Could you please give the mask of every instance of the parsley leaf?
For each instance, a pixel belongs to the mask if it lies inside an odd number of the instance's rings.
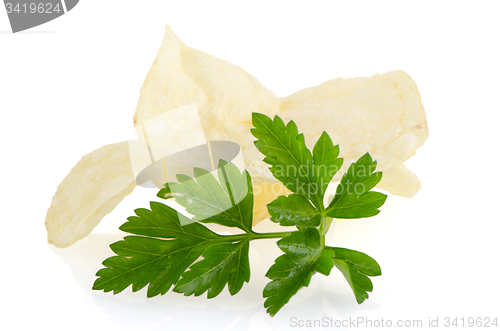
[[[271,220],[283,226],[296,226],[300,227],[311,226],[320,226],[321,215],[304,196],[296,194],[291,194],[288,196],[280,196],[269,204],[268,205],[268,210],[271,216]]]
[[[303,134],[299,134],[296,124],[292,121],[285,125],[281,118],[277,116],[272,120],[264,114],[252,113],[252,123],[255,128],[251,129],[252,134],[258,139],[255,143],[256,148],[265,155],[264,161],[272,166],[270,170],[276,179],[282,182],[292,192],[303,195],[310,200],[316,208],[323,211],[323,200],[326,189],[330,181],[341,166],[343,160],[338,158],[339,150],[338,146],[334,146],[328,135],[324,132],[313,149],[313,155],[306,147]]]
[[[219,242],[222,237],[196,222],[184,225],[187,219],[172,208],[157,202],[150,202],[151,210],[145,209],[135,209],[136,216],[129,217],[127,222],[120,227],[122,231],[142,236],[127,236],[121,241],[111,244],[110,247],[117,256],[110,257],[103,262],[104,268],[97,272],[98,279],[94,283],[93,289],[100,290],[106,292],[113,291],[115,295],[131,285],[133,291],[138,291],[149,283],[148,292],[148,297],[166,293],[179,279],[183,272],[214,242]],[[159,238],[171,238],[170,240],[158,239]]]
[[[375,185],[379,183],[382,177],[382,172],[374,172],[378,162],[372,160],[371,155],[367,153],[360,157],[355,163],[351,164],[348,170],[343,176],[340,183],[337,188],[335,196],[327,208],[327,216],[335,218],[360,218],[369,217],[379,214],[378,208],[383,205],[387,197],[387,195],[377,192],[370,191]]]
[[[308,286],[311,278],[316,271],[328,275],[333,265],[331,258],[334,252],[328,250],[324,250],[321,241],[321,236],[317,228],[313,227],[308,227],[302,230],[293,232],[289,235],[278,241],[277,245],[285,254],[278,257],[265,276],[273,280],[264,287],[263,295],[266,299],[264,306],[272,317],[281,309],[300,288]]]
[[[157,196],[166,199],[175,198],[176,202],[185,207],[187,212],[194,215],[193,220],[205,223],[215,223],[229,227],[236,227],[248,232],[252,232],[253,204],[253,194],[250,176],[247,171],[240,172],[236,166],[220,159],[217,171],[219,183],[209,171],[199,168],[194,168],[195,179],[185,175],[177,175],[178,183],[174,182],[166,183],[164,188],[159,191]]]
[[[102,263],[106,268],[99,270],[93,288],[97,290],[112,291],[117,294],[132,284],[132,291],[137,291],[149,284],[148,297],[166,293],[173,285],[177,284],[174,290],[188,295],[192,294],[199,295],[207,291],[209,298],[217,296],[227,284],[231,294],[236,294],[242,287],[243,283],[249,281],[250,273],[248,258],[249,240],[264,237],[283,237],[283,233],[259,235],[252,231],[253,193],[249,174],[245,170],[241,173],[235,165],[221,160],[218,170],[219,183],[210,172],[202,169],[195,169],[195,179],[180,174],[181,183],[169,183],[157,194],[169,198],[173,197],[195,216],[194,220],[189,219],[170,207],[157,202],[150,202],[151,209],[135,209],[136,216],[129,217],[127,222],[120,227],[122,231],[137,235],[125,237],[123,241],[117,242],[109,246],[117,255],[107,259]],[[199,221],[244,229],[246,233],[239,235],[219,235],[200,223],[194,221]],[[204,256],[201,261],[196,262],[200,256]]]
[[[229,291],[232,295],[237,294],[242,287],[244,282],[248,282],[250,278],[250,270],[248,254],[249,248],[249,244],[248,239],[237,243],[223,243],[212,246],[203,253],[204,259],[192,265],[189,270],[183,274],[182,278],[174,288],[174,292],[183,293],[187,296],[193,294],[199,296],[208,290],[208,298],[216,297],[223,289],[227,282]]]
[[[314,163],[318,170],[318,177],[319,179],[318,184],[321,185],[320,192],[325,192],[330,182],[341,167],[343,163],[343,158],[338,158],[339,152],[339,146],[337,145],[334,146],[329,135],[324,131],[313,148],[313,153]]]
[[[363,253],[349,249],[333,247],[326,247],[326,249],[330,250],[334,253],[333,262],[335,265],[342,273],[348,282],[354,293],[358,303],[361,303],[368,298],[368,292],[373,291],[373,285],[371,281],[367,276],[377,276],[381,275],[381,270],[379,265],[374,259]]]

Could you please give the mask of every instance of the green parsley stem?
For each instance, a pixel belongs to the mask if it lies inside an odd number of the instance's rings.
[[[324,216],[322,216],[319,230],[321,234],[322,235],[324,236],[328,231],[332,222],[333,218]]]
[[[252,233],[247,233],[235,235],[227,235],[223,237],[223,241],[228,242],[233,242],[242,240],[267,239],[278,238],[282,238],[290,234],[292,232],[276,232],[262,233],[250,232]]]
[[[282,238],[290,234],[291,232],[291,231],[289,232],[278,232],[260,233],[253,233],[256,235],[255,239],[274,238]]]

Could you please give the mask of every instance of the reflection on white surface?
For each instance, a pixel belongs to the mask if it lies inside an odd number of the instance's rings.
[[[206,294],[199,297],[188,297],[169,291],[166,295],[147,299],[146,288],[133,294],[130,287],[118,295],[92,290],[92,285],[96,278],[95,273],[102,267],[101,262],[108,257],[114,255],[108,245],[121,239],[126,233],[101,233],[95,232],[71,247],[63,249],[51,248],[70,268],[75,279],[82,289],[86,298],[94,302],[101,312],[109,316],[109,320],[127,330],[167,330],[183,328],[190,329],[201,328],[205,330],[287,330],[291,328],[290,321],[292,317],[305,320],[329,318],[337,319],[348,319],[353,316],[366,315],[380,307],[373,298],[375,292],[379,298],[383,295],[383,286],[378,286],[378,279],[374,279],[374,291],[362,305],[358,305],[346,281],[335,268],[328,277],[318,274],[314,275],[309,286],[300,290],[275,317],[270,317],[265,311],[263,304],[262,290],[269,281],[264,275],[275,259],[282,253],[273,240],[259,240],[251,242],[250,251],[251,277],[250,282],[245,284],[240,292],[233,297],[228,293],[227,288],[216,298],[206,300]],[[383,252],[381,240],[369,240],[369,230],[377,228],[380,233],[384,231],[384,226],[390,227],[397,210],[397,203],[389,203],[383,213],[376,218],[361,220],[338,220],[332,227],[327,239],[327,244],[352,243],[351,248],[356,249],[362,241],[369,241],[366,253]],[[276,231],[283,229],[267,220],[255,227],[256,232]],[[209,225],[213,229],[221,233],[228,228]],[[369,227],[361,230],[360,225]],[[378,253],[372,255],[377,259]]]

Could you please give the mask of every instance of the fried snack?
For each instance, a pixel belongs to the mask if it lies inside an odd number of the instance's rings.
[[[382,181],[378,186],[397,196],[411,197],[416,194],[421,184],[416,176],[401,164],[414,155],[417,149],[422,146],[428,136],[428,131],[424,109],[422,105],[419,92],[413,80],[404,71],[395,71],[369,77],[345,79],[339,78],[326,82],[318,86],[299,91],[281,100],[279,116],[285,121],[292,120],[300,124],[305,136],[306,144],[311,150],[323,131],[327,132],[334,143],[340,145],[340,156],[344,158],[343,168],[333,180],[338,181],[349,165],[354,162],[367,151],[378,162],[376,170],[384,172]]]
[[[152,129],[149,121],[176,108],[182,118],[182,111],[196,108],[206,141],[229,141],[239,143],[245,164],[253,179],[255,197],[254,224],[268,217],[266,204],[280,195],[290,193],[272,176],[263,160],[263,156],[253,145],[254,137],[250,134],[252,111],[272,116],[278,115],[286,121],[294,120],[305,134],[307,147],[311,148],[322,132],[326,130],[335,144],[339,144],[341,156],[345,158],[343,167],[332,181],[338,181],[350,163],[368,151],[378,163],[378,170],[385,172],[378,187],[396,195],[410,197],[416,194],[420,187],[419,178],[401,164],[415,153],[428,137],[426,118],[417,87],[411,78],[401,70],[373,76],[345,79],[339,78],[297,92],[287,97],[278,98],[255,78],[239,67],[184,45],[167,25],[163,42],[142,87],[134,118],[134,124],[141,143],[129,146],[148,145],[154,155],[156,147],[149,142],[164,142],[167,135]],[[142,169],[149,154],[129,148],[127,142],[105,146],[85,156],[61,183],[49,209],[46,220],[49,242],[59,247],[66,247],[89,234],[102,218],[136,187],[135,177]],[[178,137],[182,144],[170,138],[172,145],[186,145],[186,140],[195,139],[186,134]],[[185,122],[193,123],[188,115]],[[190,173],[193,169],[186,169],[185,173]]]
[[[163,43],[141,89],[141,93],[134,117],[134,123],[139,134],[143,122],[167,111],[189,104],[196,105],[207,140],[223,140],[237,142],[241,147],[246,166],[256,184],[254,222],[258,223],[268,215],[265,204],[282,194],[289,193],[284,187],[280,188],[277,181],[267,169],[268,165],[262,162],[263,156],[253,145],[254,138],[250,133],[252,112],[264,113],[269,116],[278,115],[286,121],[294,120],[305,134],[307,146],[311,149],[323,131],[327,131],[334,143],[340,145],[341,157],[345,158],[343,167],[333,180],[338,181],[348,165],[368,151],[378,163],[378,170],[384,171],[384,177],[378,187],[400,196],[411,197],[420,189],[420,183],[417,177],[403,166],[403,162],[412,156],[428,137],[426,118],[419,92],[413,80],[404,71],[396,71],[370,77],[362,77],[346,79],[338,78],[314,87],[305,89],[283,98],[278,98],[263,86],[252,76],[236,66],[184,45],[167,25]]]
[[[184,45],[167,25],[162,45],[140,91],[140,95],[134,117],[134,126],[139,129],[141,123],[156,116],[173,109],[195,103],[207,140],[222,140],[226,137],[232,137],[237,134],[251,137],[250,131],[238,132],[243,128],[249,128],[251,123],[251,112],[259,112],[269,115],[276,114],[279,108],[279,102],[274,93],[262,86],[259,81],[239,67]]]
[[[123,198],[132,192],[136,185],[130,162],[128,143],[122,142],[104,146],[84,156],[70,172],[58,187],[57,191],[53,198],[52,203],[47,213],[45,224],[48,232],[48,242],[60,248],[69,246],[88,235],[104,216],[111,212]]]

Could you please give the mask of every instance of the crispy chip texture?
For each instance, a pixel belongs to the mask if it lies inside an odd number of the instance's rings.
[[[279,102],[275,95],[264,87],[252,76],[236,66],[207,54],[184,45],[167,25],[165,35],[162,45],[141,89],[140,96],[134,117],[134,123],[136,127],[145,121],[172,109],[191,104],[196,104],[206,137],[211,140],[222,140],[226,137],[232,137],[239,134],[250,136],[249,131],[239,132],[242,128],[250,128],[251,112],[260,112],[269,115],[276,114],[279,107]]]
[[[332,181],[339,181],[347,166],[368,151],[378,163],[378,170],[385,172],[378,187],[400,196],[411,197],[419,191],[420,183],[417,177],[403,165],[427,139],[428,133],[425,113],[416,84],[404,71],[396,71],[374,76],[344,79],[338,78],[314,87],[304,89],[286,97],[278,98],[242,69],[229,63],[184,45],[167,25],[163,42],[141,89],[133,124],[142,144],[148,145],[154,157],[158,146],[166,143],[178,149],[191,139],[193,146],[200,145],[199,140],[236,142],[240,146],[245,164],[253,179],[255,197],[254,225],[269,216],[266,205],[278,196],[290,193],[272,176],[263,160],[263,156],[254,146],[254,137],[250,134],[252,111],[270,116],[279,115],[286,122],[292,119],[304,134],[307,146],[311,149],[323,131],[327,132],[335,144],[340,144],[340,156],[345,158],[343,167]],[[114,208],[136,185],[134,174],[140,171],[136,166],[145,160],[130,160],[128,143],[124,142],[105,146],[83,157],[59,186],[46,218],[49,242],[59,247],[66,247],[89,234],[102,218]],[[150,121],[174,109],[175,116],[164,117],[184,119],[185,123],[175,123],[170,134],[155,129],[158,123]],[[188,127],[196,122],[201,124],[204,137],[195,137]],[[199,121],[195,121],[186,113],[194,108],[198,111]],[[148,152],[133,153],[132,158],[144,153],[143,158],[147,161]],[[184,172],[192,172],[192,167]]]
[[[428,137],[426,118],[419,92],[413,80],[404,71],[396,71],[374,76],[345,79],[337,78],[317,86],[305,89],[283,98],[278,98],[264,87],[252,76],[236,66],[184,45],[167,25],[163,43],[144,83],[134,117],[134,123],[139,130],[141,123],[162,113],[189,104],[196,104],[206,138],[210,140],[224,140],[237,142],[241,146],[246,166],[259,189],[255,193],[255,222],[259,221],[268,216],[267,209],[257,207],[288,191],[279,189],[266,164],[262,162],[263,157],[253,145],[254,138],[250,133],[252,112],[264,113],[269,116],[278,115],[286,121],[294,120],[305,135],[307,144],[310,149],[323,131],[327,131],[334,143],[340,146],[341,156],[345,158],[343,168],[333,180],[338,181],[351,162],[368,152],[378,161],[378,170],[384,171],[384,178],[378,186],[398,196],[412,197],[419,190],[420,183],[417,177],[401,164],[411,157]]]
[[[369,152],[378,163],[377,170],[384,172],[383,181],[378,186],[396,195],[410,197],[414,195],[420,187],[420,183],[415,175],[401,164],[414,155],[416,151],[428,137],[428,131],[425,113],[417,87],[413,80],[403,71],[395,71],[380,75],[375,75],[371,77],[346,79],[338,78],[312,88],[305,89],[281,99],[280,116],[285,121],[294,120],[304,134],[307,146],[311,149],[324,130],[329,134],[333,142],[340,145],[340,156],[344,158],[344,171],[364,153]],[[341,171],[334,179],[340,181]]]
[[[84,156],[70,172],[58,187],[57,191],[53,198],[52,203],[47,213],[45,224],[48,232],[48,241],[58,247],[67,247],[87,236],[106,214],[112,211],[125,196],[131,193],[136,185],[130,162],[128,146],[127,141],[104,146]]]

